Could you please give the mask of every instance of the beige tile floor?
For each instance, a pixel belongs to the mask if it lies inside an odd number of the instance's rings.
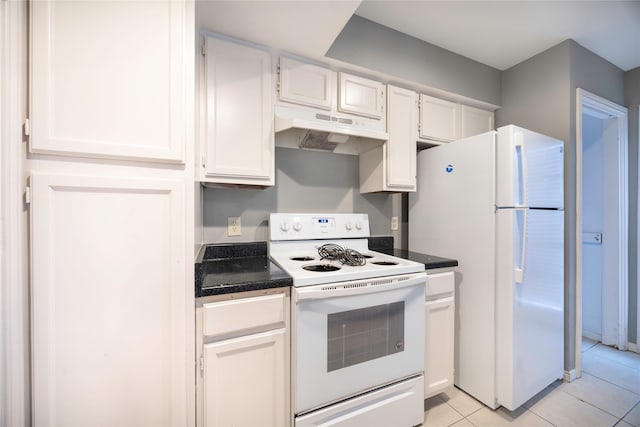
[[[502,426],[535,427],[602,427],[609,426],[628,427],[632,426],[640,427],[640,354],[619,351],[584,338],[582,349],[583,377],[570,383],[556,382],[545,389],[513,413],[502,408],[493,411],[457,388],[425,400],[425,410],[424,427],[454,426],[459,427],[498,427]]]

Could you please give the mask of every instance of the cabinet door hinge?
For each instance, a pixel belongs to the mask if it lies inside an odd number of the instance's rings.
[[[26,118],[24,122],[24,135],[26,136],[30,136],[31,129],[30,128],[30,119],[28,118]]]
[[[204,373],[204,357],[202,354],[200,357],[200,371],[201,377]]]
[[[31,195],[30,186],[26,186],[25,189],[24,196],[24,200],[25,204],[29,205],[31,202]]]
[[[201,50],[201,54],[202,56],[206,56],[206,39],[204,36],[202,39]]]

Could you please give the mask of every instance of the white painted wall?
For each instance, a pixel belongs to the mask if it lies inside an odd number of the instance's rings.
[[[585,114],[583,120],[583,232],[592,233],[603,233],[604,212],[603,208],[604,196],[604,159],[601,120]],[[582,300],[583,308],[583,336],[600,341],[602,333],[602,293],[603,271],[603,245],[583,240],[583,266],[582,270],[583,286]]]

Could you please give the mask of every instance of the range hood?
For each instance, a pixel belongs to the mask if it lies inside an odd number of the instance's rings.
[[[337,146],[355,138],[361,138],[367,140],[374,141],[379,144],[388,140],[388,134],[384,129],[385,124],[377,120],[346,114],[341,114],[328,111],[302,108],[277,104],[275,108],[275,132],[279,133],[294,129],[302,130],[298,148],[306,148],[329,151],[333,151]]]

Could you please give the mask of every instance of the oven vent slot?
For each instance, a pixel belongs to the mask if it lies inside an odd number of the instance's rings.
[[[369,283],[365,283],[367,282],[363,283],[356,283],[345,285],[343,285],[343,288],[348,289],[358,288],[367,287],[369,286]]]
[[[405,276],[397,277],[391,279],[384,279],[374,280],[363,282],[352,283],[339,285],[324,286],[320,289],[323,291],[333,291],[341,289],[351,289],[371,287],[389,285],[407,280],[411,277]]]

